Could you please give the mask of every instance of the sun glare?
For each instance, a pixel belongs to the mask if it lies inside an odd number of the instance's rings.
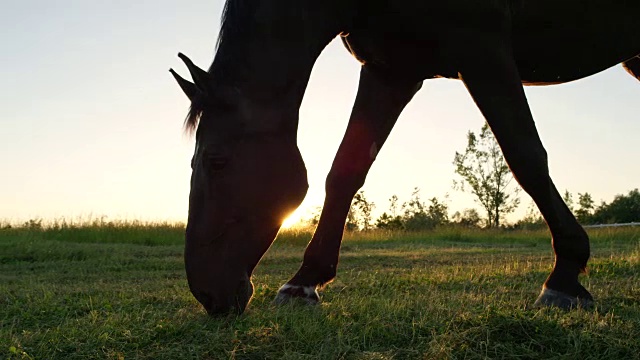
[[[284,220],[282,224],[282,228],[289,228],[293,227],[299,223],[301,219],[297,214],[293,213],[292,213]]]
[[[301,224],[303,221],[307,213],[305,208],[300,207],[293,212],[291,213],[284,219],[281,227],[284,228],[290,228],[295,227]]]

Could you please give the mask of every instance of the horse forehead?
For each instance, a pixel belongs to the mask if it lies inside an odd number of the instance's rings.
[[[229,150],[233,145],[237,144],[242,134],[241,127],[234,127],[228,124],[221,124],[217,121],[208,122],[205,118],[205,121],[201,121],[199,125],[198,133],[196,137],[196,146],[195,151],[196,153],[203,152],[223,152]]]

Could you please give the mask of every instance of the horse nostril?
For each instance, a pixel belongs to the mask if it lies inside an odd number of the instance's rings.
[[[203,306],[208,313],[209,313],[213,306],[213,300],[209,295],[204,292],[193,290],[192,289],[192,293],[198,302],[203,305]]]
[[[214,298],[205,292],[199,291],[191,291],[194,296],[210,316],[223,316],[234,313],[238,315],[242,314],[245,310],[253,294],[253,287],[250,281],[240,283],[237,293],[231,293],[223,297],[218,297]]]

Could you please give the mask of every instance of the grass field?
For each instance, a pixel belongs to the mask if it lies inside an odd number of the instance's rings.
[[[189,293],[183,268],[181,226],[103,223],[83,226],[27,227],[0,230],[0,358],[20,359],[446,359],[639,359],[640,351],[640,228],[591,230],[593,254],[589,274],[582,281],[598,300],[595,310],[565,312],[555,309],[531,308],[553,261],[547,232],[500,232],[448,230],[419,234],[350,234],[343,244],[338,277],[322,294],[323,304],[313,307],[290,305],[278,307],[270,304],[279,286],[298,269],[309,233],[283,232],[253,274],[256,293],[245,315],[210,319]]]

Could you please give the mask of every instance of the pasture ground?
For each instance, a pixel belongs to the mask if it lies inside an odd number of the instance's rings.
[[[255,295],[245,315],[210,319],[188,292],[182,258],[182,226],[101,223],[97,225],[40,227],[35,226],[0,230],[0,359],[486,359],[640,359],[640,228],[589,230],[593,241],[589,275],[581,279],[598,301],[595,309],[568,312],[531,307],[554,261],[547,232],[527,232],[447,230],[421,234],[357,233],[348,235],[343,245],[337,280],[322,292],[323,304],[313,307],[290,305],[277,307],[271,304],[279,286],[298,269],[309,233],[283,232],[254,272]]]

